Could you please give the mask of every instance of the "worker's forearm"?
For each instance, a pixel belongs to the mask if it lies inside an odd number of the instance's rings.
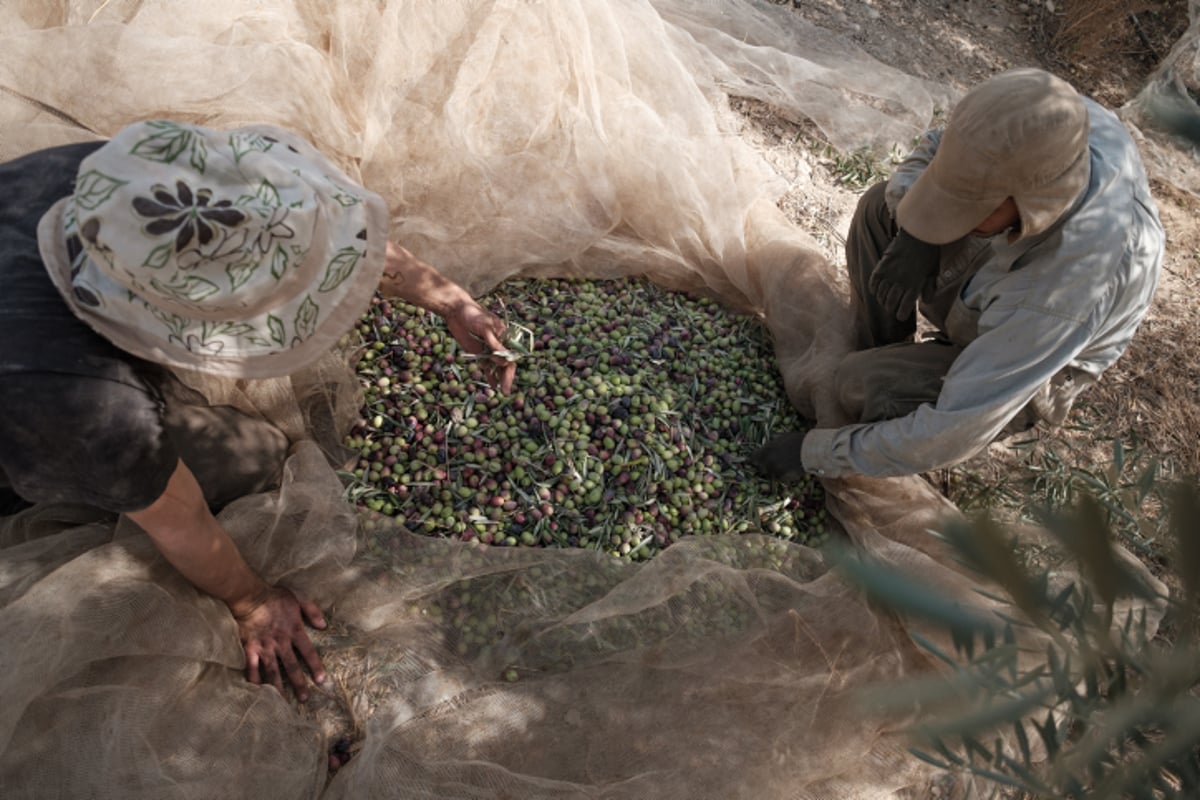
[[[250,569],[235,544],[208,509],[199,486],[189,469],[180,461],[162,496],[147,508],[126,515],[145,530],[164,557],[197,588],[225,602],[235,616],[242,616],[252,610],[267,594],[270,587]]]
[[[171,528],[155,532],[146,531],[165,558],[198,589],[225,602],[235,616],[243,616],[254,608],[268,594],[270,587],[249,568],[232,540],[210,513],[207,522],[201,520],[194,526]]]
[[[380,292],[389,297],[397,297],[445,317],[464,304],[473,300],[462,287],[443,276],[432,267],[418,259],[405,249],[389,241],[383,276],[380,282]]]

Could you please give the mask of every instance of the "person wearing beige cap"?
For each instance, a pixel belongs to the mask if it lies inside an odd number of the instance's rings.
[[[388,212],[383,199],[355,183],[301,137],[275,127],[253,126],[223,131],[161,119],[130,125],[109,141],[54,147],[0,165],[0,408],[0,488],[29,502],[69,502],[123,514],[143,528],[165,558],[199,589],[224,601],[237,621],[249,680],[283,689],[286,679],[302,701],[308,694],[304,665],[318,683],[324,680],[324,668],[303,624],[325,625],[318,606],[285,587],[269,585],[248,566],[212,511],[241,496],[276,485],[291,443],[270,423],[226,407],[210,407],[183,392],[173,370],[188,370],[240,379],[288,376],[322,356],[358,320],[376,289],[441,314],[461,347],[476,354],[503,349],[504,324],[456,285],[388,239]],[[512,385],[514,366],[494,356],[492,378],[504,392]]]
[[[1080,392],[1092,384],[1125,350],[1151,302],[1162,262],[1164,234],[1135,143],[1116,116],[1056,77],[1039,69],[1017,69],[997,75],[973,88],[954,107],[944,130],[930,130],[888,181],[865,191],[852,221],[846,249],[858,350],[841,362],[833,379],[848,425],[780,436],[753,455],[763,472],[784,478],[804,471],[831,478],[855,474],[884,477],[918,473],[965,461],[997,438],[1043,423],[1062,423]],[[916,342],[917,311],[930,323],[930,334]]]

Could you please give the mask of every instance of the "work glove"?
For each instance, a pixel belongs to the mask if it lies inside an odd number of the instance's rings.
[[[795,431],[778,435],[750,455],[751,464],[764,476],[786,482],[799,482],[807,475],[800,456],[805,432]]]
[[[939,266],[940,246],[922,242],[901,229],[886,249],[869,277],[868,289],[884,309],[900,321],[905,321],[912,315],[919,297],[933,286]]]

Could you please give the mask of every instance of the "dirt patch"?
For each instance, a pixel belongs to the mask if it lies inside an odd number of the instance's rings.
[[[1077,88],[1110,107],[1121,105],[1141,87],[1145,79],[1187,28],[1187,0],[1142,3],[1137,0],[791,0],[794,11],[824,28],[851,39],[878,60],[911,74],[963,90],[996,72],[1019,66],[1041,66],[1071,81]]]
[[[910,74],[963,90],[994,73],[1008,68],[1038,63],[1036,39],[1030,35],[1030,23],[1037,15],[1024,13],[1021,7],[1032,10],[1029,4],[970,0],[792,0],[793,9],[818,25],[852,40],[877,59]]]

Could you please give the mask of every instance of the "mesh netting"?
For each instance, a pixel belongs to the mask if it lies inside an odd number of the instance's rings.
[[[317,639],[333,679],[303,710],[245,679],[235,625],[224,605],[187,585],[132,524],[81,508],[38,506],[0,523],[0,780],[6,797],[655,797],[876,798],[922,784],[930,769],[906,754],[902,720],[857,714],[857,689],[933,669],[897,618],[874,609],[812,549],[762,537],[686,538],[643,565],[579,550],[487,548],[410,534],[391,521],[357,518],[331,465],[359,405],[353,375],[336,355],[287,381],[220,382],[180,376],[209,399],[257,412],[313,439],[296,445],[279,492],[240,499],[219,518],[263,577],[301,589],[325,608],[334,625]],[[389,201],[395,239],[478,294],[514,276],[644,276],[760,316],[771,331],[790,400],[810,419],[838,424],[828,388],[831,369],[850,347],[849,317],[837,270],[772,204],[780,185],[763,160],[734,134],[726,94],[755,96],[815,125],[838,147],[907,145],[933,111],[928,89],[769,2],[691,0],[354,2],[209,0],[205,3],[11,0],[0,7],[0,159],[67,141],[109,136],[131,121],[162,115],[218,127],[263,122],[295,129]],[[979,605],[972,581],[926,531],[957,512],[921,479],[828,481],[829,508],[857,546]],[[326,755],[333,739],[350,733],[357,755],[329,780]],[[363,534],[389,543],[368,556],[357,547]]]

